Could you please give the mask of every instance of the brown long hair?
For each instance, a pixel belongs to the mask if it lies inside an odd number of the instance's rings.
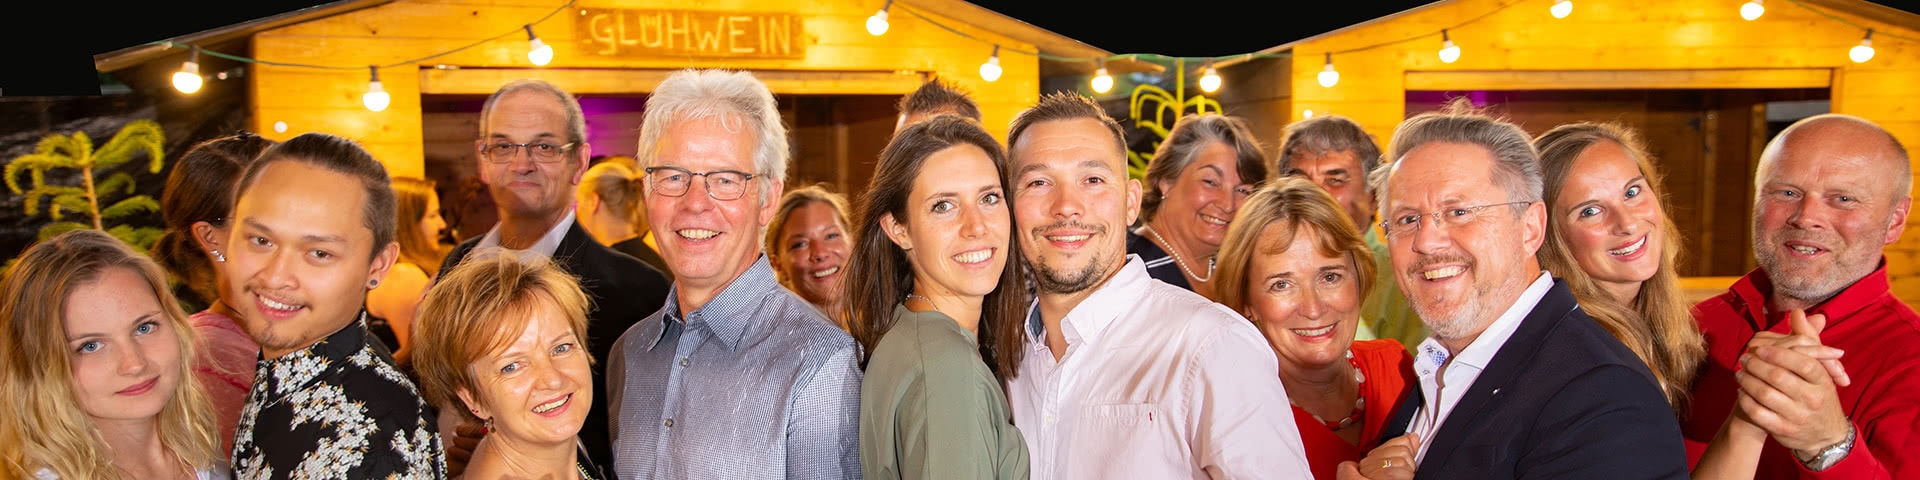
[[[171,275],[174,282],[188,290],[180,294],[182,301],[199,306],[209,305],[220,297],[210,256],[193,237],[193,224],[204,221],[217,227],[225,227],[233,206],[232,189],[244,170],[265,150],[276,142],[245,132],[208,140],[192,146],[173,166],[166,181],[160,204],[166,230],[151,249],[151,257]]]
[[[390,182],[394,193],[396,218],[396,239],[400,246],[400,254],[402,261],[416,265],[431,275],[436,274],[446,252],[441,246],[437,238],[427,238],[418,227],[428,213],[429,199],[437,195],[435,183],[430,180],[413,177],[393,177]]]
[[[912,291],[914,276],[908,256],[882,231],[882,221],[887,214],[903,221],[907,218],[907,198],[928,157],[955,146],[972,145],[985,152],[999,172],[1003,186],[1011,184],[1007,158],[999,143],[976,122],[957,115],[943,114],[904,129],[895,136],[882,153],[869,187],[858,203],[856,242],[849,258],[842,302],[850,333],[861,346],[861,365],[893,324],[893,309]],[[991,371],[1004,382],[1015,377],[1025,342],[1024,319],[1027,306],[1025,273],[1017,260],[1023,258],[1016,240],[1009,237],[1005,255],[1008,260],[995,289],[983,298],[978,333],[980,352]],[[1013,204],[1007,203],[1008,212],[1013,211]]]
[[[162,269],[152,261],[103,231],[84,229],[61,234],[30,247],[0,282],[0,320],[6,323],[0,330],[0,403],[13,410],[12,420],[0,423],[0,477],[31,478],[36,470],[46,468],[61,478],[121,478],[121,472],[112,465],[108,446],[77,401],[65,323],[67,299],[80,287],[100,279],[110,269],[125,269],[142,278],[158,301],[169,328],[174,329],[180,362],[177,366],[180,383],[156,418],[159,440],[179,464],[196,469],[213,464],[221,437],[215,433],[211,402],[191,373],[196,341],[192,323],[169,292]]]
[[[1687,412],[1688,395],[1699,362],[1705,355],[1705,342],[1681,294],[1675,265],[1681,250],[1681,236],[1670,215],[1660,175],[1644,145],[1635,132],[1618,124],[1584,122],[1558,126],[1535,139],[1544,175],[1544,199],[1552,205],[1580,155],[1598,142],[1613,142],[1629,152],[1662,209],[1662,251],[1660,265],[1653,277],[1642,283],[1631,305],[1621,305],[1576,263],[1555,215],[1548,215],[1549,229],[1537,256],[1542,267],[1568,282],[1583,310],[1622,341],[1649,367],[1676,413]]]

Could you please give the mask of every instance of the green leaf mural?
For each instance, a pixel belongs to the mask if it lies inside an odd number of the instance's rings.
[[[49,222],[37,234],[41,240],[72,230],[89,228],[105,231],[141,251],[148,250],[164,231],[160,228],[123,224],[109,225],[108,220],[125,220],[138,214],[159,212],[159,203],[149,195],[136,195],[137,178],[126,172],[106,173],[110,169],[146,158],[145,172],[159,174],[164,168],[164,134],[159,124],[151,120],[137,120],[122,127],[112,138],[96,149],[91,139],[82,131],[69,135],[51,134],[42,138],[33,152],[10,159],[2,172],[6,186],[15,195],[22,195],[27,216],[39,216],[44,198]],[[48,184],[46,173],[56,169],[78,169],[81,185]]]

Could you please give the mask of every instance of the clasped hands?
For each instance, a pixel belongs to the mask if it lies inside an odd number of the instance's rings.
[[[1735,377],[1739,387],[1733,419],[1751,423],[1805,462],[1820,450],[1845,440],[1848,423],[1839,401],[1837,387],[1850,385],[1850,379],[1839,359],[1844,351],[1821,344],[1819,336],[1827,320],[1822,314],[1807,316],[1799,309],[1788,313],[1793,333],[1758,332],[1748,344],[1738,361]]]

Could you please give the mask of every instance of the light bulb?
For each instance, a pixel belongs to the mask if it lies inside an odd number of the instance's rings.
[[[1326,57],[1326,63],[1324,68],[1318,75],[1318,82],[1324,87],[1331,87],[1338,83],[1340,75],[1334,67],[1331,61],[1331,56],[1329,52]]]
[[[390,96],[384,89],[377,75],[377,67],[369,67],[372,74],[368,90],[363,96],[363,103],[370,111],[379,112],[384,110],[389,106],[390,100]]]
[[[178,91],[187,94],[195,93],[201,89],[204,81],[200,73],[197,61],[199,47],[194,47],[188,60],[184,62],[180,70],[173,74],[172,82]]]
[[[1106,93],[1112,89],[1113,85],[1113,80],[1105,66],[1099,67],[1091,81],[1091,87],[1097,93]]]
[[[1740,14],[1743,19],[1750,21],[1756,20],[1764,14],[1765,9],[1761,0],[1751,0],[1740,6]]]
[[[1458,60],[1461,52],[1459,47],[1451,41],[1447,31],[1443,29],[1443,48],[1439,50],[1438,54],[1440,59],[1445,63],[1451,64]]]
[[[1309,119],[1314,117],[1314,111],[1310,109],[1304,109],[1303,112],[1303,117]]]
[[[871,35],[878,36],[885,34],[889,30],[888,12],[884,7],[866,20],[866,29]]]
[[[1221,79],[1215,68],[1211,66],[1211,61],[1205,68],[1203,74],[1199,80],[1199,85],[1203,92],[1210,93],[1214,92],[1220,88],[1221,84]]]
[[[1874,56],[1875,52],[1871,45],[1871,36],[1873,32],[1869,29],[1860,44],[1852,48],[1849,52],[1849,56],[1852,61],[1856,63],[1863,63],[1869,60]]]
[[[1556,18],[1565,18],[1570,15],[1573,8],[1572,0],[1558,0],[1555,4],[1550,7],[1550,13]]]
[[[526,25],[525,28],[529,38],[530,49],[528,52],[528,58],[535,66],[544,66],[552,61],[554,53],[552,47],[546,44],[532,32],[530,25]]]
[[[998,80],[1001,76],[1003,72],[998,55],[999,46],[995,45],[993,54],[987,61],[980,66],[979,71],[982,78],[988,82],[993,82]]]

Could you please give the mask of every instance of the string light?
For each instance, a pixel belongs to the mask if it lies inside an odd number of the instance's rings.
[[[979,72],[982,78],[988,82],[993,82],[998,80],[1001,76],[1003,72],[998,54],[1000,50],[1000,46],[995,44],[993,52],[989,59],[979,67]]]
[[[871,16],[866,21],[866,28],[869,33],[874,36],[880,36],[887,32],[889,28],[888,15],[892,0],[887,0],[881,9]]]
[[[188,60],[183,63],[181,69],[172,75],[172,83],[178,91],[187,94],[193,94],[201,89],[204,80],[199,71],[198,59],[200,51],[199,47],[193,47]]]
[[[1204,68],[1203,74],[1199,80],[1199,85],[1203,92],[1210,93],[1214,92],[1220,88],[1222,81],[1217,71],[1212,65],[1212,61],[1208,60]]]
[[[544,66],[552,61],[554,54],[552,47],[548,45],[535,35],[531,28],[531,24],[526,24],[524,28],[528,36],[530,48],[528,55],[529,60],[536,66]]]
[[[1314,117],[1314,111],[1310,109],[1303,109],[1303,117],[1309,119]]]
[[[1739,11],[1742,18],[1746,20],[1751,21],[1758,19],[1764,14],[1765,10],[1762,0],[1750,0],[1742,5]]]
[[[1451,64],[1459,59],[1461,52],[1460,48],[1453,42],[1451,41],[1447,29],[1441,31],[1443,38],[1443,46],[1438,53],[1439,58],[1445,63]]]
[[[1550,12],[1554,18],[1565,18],[1569,16],[1573,8],[1572,0],[1557,0],[1555,4],[1550,7]]]
[[[1324,69],[1318,75],[1318,82],[1324,87],[1331,87],[1338,83],[1340,75],[1334,66],[1331,60],[1331,53],[1326,53],[1326,60]]]
[[[1863,63],[1869,60],[1874,56],[1875,52],[1871,45],[1871,38],[1873,33],[1873,29],[1868,29],[1860,44],[1850,49],[1849,54],[1850,59],[1856,63]]]
[[[377,66],[369,66],[371,77],[368,91],[363,96],[363,103],[370,111],[379,112],[384,110],[390,105],[390,96],[384,89],[381,82],[378,77]]]
[[[1112,89],[1113,85],[1113,79],[1110,75],[1105,65],[1105,59],[1103,58],[1098,60],[1099,66],[1091,82],[1092,89],[1097,93],[1106,93]]]

